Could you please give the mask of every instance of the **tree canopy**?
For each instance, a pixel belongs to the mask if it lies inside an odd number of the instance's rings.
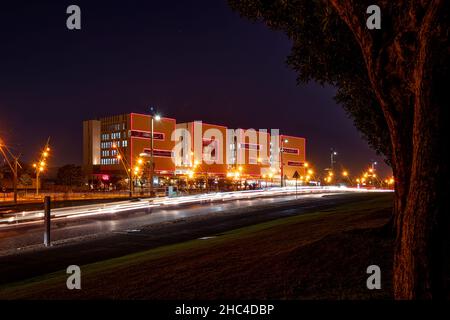
[[[70,186],[70,187],[77,186],[81,185],[83,178],[82,170],[80,166],[77,166],[73,164],[69,164],[59,168],[57,174],[57,182],[59,185]]]
[[[275,30],[280,30],[287,34],[293,43],[292,50],[287,60],[288,65],[292,67],[298,74],[297,80],[299,84],[315,81],[321,84],[330,84],[338,88],[335,100],[342,105],[349,117],[353,120],[354,124],[375,151],[384,156],[389,164],[391,156],[391,147],[387,125],[377,101],[367,75],[364,65],[364,61],[354,37],[348,28],[333,9],[322,1],[303,1],[229,0],[231,7],[242,15],[254,21],[262,21]]]

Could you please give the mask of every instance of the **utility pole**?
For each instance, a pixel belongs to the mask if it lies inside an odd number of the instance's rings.
[[[0,152],[4,157],[4,158],[8,164],[13,175],[14,204],[17,204],[17,194],[18,174],[18,167],[21,167],[18,161],[18,160],[20,156],[17,156],[13,155],[6,145],[3,144],[1,140],[0,141]],[[14,165],[12,165],[9,159],[10,156],[14,161]],[[7,149],[6,150],[8,154],[5,153],[4,149]]]

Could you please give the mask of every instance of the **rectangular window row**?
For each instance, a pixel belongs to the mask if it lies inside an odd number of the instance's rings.
[[[119,164],[119,160],[116,158],[102,158],[100,161],[101,165],[112,165]]]

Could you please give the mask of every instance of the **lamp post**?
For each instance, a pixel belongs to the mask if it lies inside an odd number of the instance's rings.
[[[331,162],[330,165],[331,171],[334,171],[334,165],[335,161],[334,157],[338,154],[332,147],[331,152],[330,158]]]
[[[371,166],[372,170],[375,171],[375,167],[377,164],[377,162],[376,161],[372,161]]]
[[[353,183],[352,179],[351,179],[348,171],[346,170],[345,169],[342,173],[342,176],[346,179],[347,179],[351,186]]]
[[[155,164],[154,161],[154,120],[158,121],[162,118],[158,115],[155,107],[150,107],[151,123],[151,144],[150,165],[150,196],[153,197],[154,195],[154,185],[153,187],[154,179]]]
[[[36,196],[39,196],[39,178],[41,173],[43,172],[46,165],[46,160],[49,155],[50,151],[49,143],[50,139],[50,137],[49,137],[45,146],[42,152],[41,157],[38,163],[36,163],[32,166],[36,169]]]
[[[282,135],[281,138],[280,155],[280,184],[282,188],[284,185],[284,177],[283,162],[284,144],[289,142],[288,139],[283,139]]]

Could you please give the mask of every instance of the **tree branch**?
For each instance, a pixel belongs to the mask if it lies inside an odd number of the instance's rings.
[[[386,101],[378,80],[379,76],[377,73],[376,62],[376,58],[374,50],[374,41],[372,36],[366,27],[365,21],[361,21],[358,16],[353,0],[326,0],[324,1],[329,2],[336,11],[340,17],[352,32],[361,50],[366,66],[368,76],[386,119],[390,131],[395,130],[398,119],[395,115],[396,114],[391,104]]]

